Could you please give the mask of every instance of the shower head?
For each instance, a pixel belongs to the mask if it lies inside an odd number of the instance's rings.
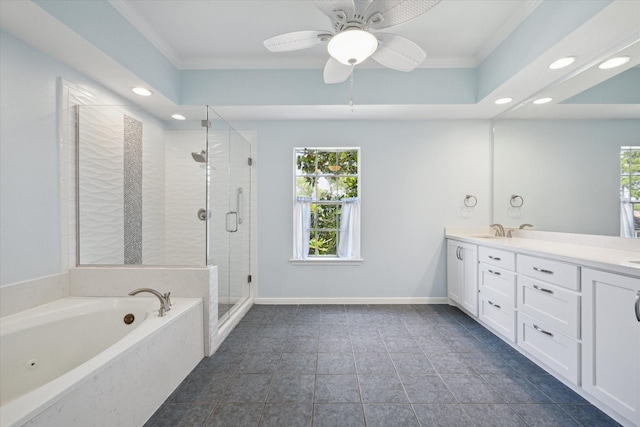
[[[194,152],[191,153],[192,156],[195,161],[199,163],[206,163],[206,151],[202,149],[200,153]]]

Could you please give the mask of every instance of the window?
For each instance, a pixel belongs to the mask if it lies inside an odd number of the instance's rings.
[[[640,146],[630,146],[626,147],[621,147],[620,166],[621,173],[620,186],[621,210],[621,236],[626,237],[640,237]]]
[[[359,173],[360,157],[360,148],[295,148],[294,240],[294,259],[303,260],[310,258],[317,259],[360,259],[360,177]]]

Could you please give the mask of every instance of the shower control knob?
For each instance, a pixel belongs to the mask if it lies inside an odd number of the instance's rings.
[[[203,208],[202,208],[198,210],[197,214],[198,220],[199,218],[202,222],[203,221],[210,218],[210,212]]]

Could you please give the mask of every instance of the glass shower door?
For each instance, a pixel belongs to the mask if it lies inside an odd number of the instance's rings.
[[[251,222],[250,211],[251,192],[250,183],[251,172],[250,167],[250,144],[236,130],[230,129],[229,169],[230,175],[228,227],[229,235],[229,299],[232,306],[241,303],[249,297],[250,263],[250,226]]]
[[[208,178],[207,204],[210,215],[207,225],[207,264],[218,266],[218,320],[224,320],[235,306],[249,297],[250,251],[251,173],[249,164],[250,144],[238,132],[233,129],[209,107],[208,114],[207,152],[209,173]]]

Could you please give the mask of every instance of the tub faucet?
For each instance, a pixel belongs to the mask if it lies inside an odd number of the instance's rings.
[[[501,224],[495,223],[497,224],[492,224],[489,226],[493,228],[496,230],[495,235],[498,237],[505,237],[505,232],[504,228]]]
[[[147,292],[152,294],[156,296],[160,300],[159,317],[163,317],[167,311],[171,310],[170,292],[165,293],[164,295],[156,290],[149,288],[140,288],[130,292],[129,295],[133,296],[143,292]]]

